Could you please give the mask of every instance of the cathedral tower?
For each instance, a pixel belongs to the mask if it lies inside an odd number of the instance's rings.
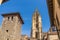
[[[23,23],[23,21],[19,13],[18,12],[16,13],[4,14],[1,15],[5,18],[3,18],[2,28],[3,36],[2,40],[20,40],[21,34],[21,30],[20,30]]]
[[[41,16],[40,17],[39,13],[37,9],[33,15],[32,20],[32,28],[31,37],[33,38],[37,38],[35,39],[41,40],[42,38],[42,27]]]

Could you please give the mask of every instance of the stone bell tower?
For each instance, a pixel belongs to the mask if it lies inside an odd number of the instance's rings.
[[[39,13],[37,9],[33,15],[32,20],[32,28],[31,37],[37,39],[37,40],[41,40],[42,38],[42,27],[41,16],[40,17]]]
[[[20,30],[23,23],[23,21],[19,13],[17,12],[15,13],[3,14],[2,13],[3,19],[3,20],[2,26],[3,36],[2,40],[20,40],[21,34],[21,30]]]

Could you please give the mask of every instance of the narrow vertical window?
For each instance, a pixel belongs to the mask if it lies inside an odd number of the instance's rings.
[[[36,31],[36,38],[38,38],[38,33]]]
[[[37,23],[36,25],[36,29],[39,30],[38,25]]]
[[[6,39],[9,40],[9,38]]]
[[[13,17],[12,15],[12,19],[13,21]]]

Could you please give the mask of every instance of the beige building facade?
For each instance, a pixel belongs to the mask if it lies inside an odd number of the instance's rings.
[[[48,39],[46,40],[59,40],[57,33],[58,32],[51,32],[49,33],[48,34]]]
[[[59,39],[56,27],[50,27],[49,31],[47,35],[47,40],[59,40]]]
[[[2,37],[1,40],[20,40],[21,38],[21,27],[23,23],[23,21],[19,13],[18,12],[16,13],[4,14],[2,14],[3,18],[2,26],[1,31],[2,35],[1,33],[0,37]]]

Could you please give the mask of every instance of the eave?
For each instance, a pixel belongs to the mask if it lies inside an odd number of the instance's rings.
[[[53,0],[47,0],[47,2],[49,14],[51,26],[54,25],[54,9],[53,4]]]

